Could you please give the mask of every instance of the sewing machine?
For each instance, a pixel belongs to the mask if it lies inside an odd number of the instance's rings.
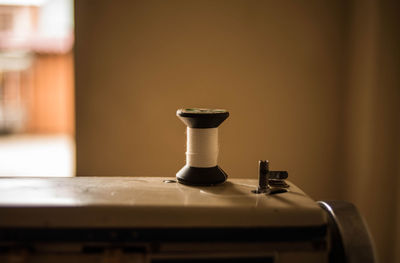
[[[352,213],[353,226],[343,225],[342,234],[337,227],[340,222],[328,219],[334,215],[328,203],[322,203],[324,209],[289,181],[287,192],[274,194],[258,193],[257,179],[232,179],[219,186],[194,187],[176,183],[175,178],[83,177],[69,178],[0,178],[0,262],[271,262],[327,262],[334,257],[345,257],[343,246],[360,246],[360,240],[355,244],[351,233],[358,232],[358,239],[364,225],[356,213]],[[359,249],[367,249],[358,253],[368,259],[372,252],[368,239],[364,239]],[[349,239],[347,243],[340,240],[344,235]]]

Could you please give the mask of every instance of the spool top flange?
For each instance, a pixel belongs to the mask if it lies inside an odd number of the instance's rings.
[[[224,120],[228,118],[229,114],[228,110],[220,109],[215,109],[193,108],[186,108],[184,109],[179,109],[177,112],[177,116],[190,128],[217,128]]]

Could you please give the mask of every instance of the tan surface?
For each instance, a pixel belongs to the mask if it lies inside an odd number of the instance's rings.
[[[256,180],[237,179],[229,181],[219,186],[209,187],[191,187],[175,183],[164,183],[163,180],[172,178],[148,178],[110,177],[106,178],[86,177],[77,177],[73,178],[6,178],[0,179],[0,226],[29,226],[76,227],[80,226],[91,227],[172,227],[184,227],[197,226],[206,227],[221,226],[225,227],[234,226],[250,227],[263,226],[267,227],[286,226],[321,226],[326,224],[326,216],[324,211],[298,188],[292,184],[287,193],[268,196],[263,194],[254,194],[250,192],[256,188]]]

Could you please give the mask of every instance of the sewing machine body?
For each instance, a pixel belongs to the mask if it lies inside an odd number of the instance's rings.
[[[103,260],[115,262],[273,262],[327,262],[329,249],[327,214],[319,205],[293,184],[289,182],[288,192],[272,195],[252,193],[257,187],[257,181],[250,179],[231,179],[221,185],[205,187],[194,187],[172,182],[176,178],[100,177],[76,177],[74,178],[0,178],[0,262],[6,262],[12,257],[20,257],[21,262],[66,262],[72,260],[76,262],[97,262]]]

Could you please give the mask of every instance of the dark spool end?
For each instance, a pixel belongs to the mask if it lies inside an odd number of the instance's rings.
[[[185,165],[176,175],[178,182],[186,185],[199,186],[209,186],[219,184],[225,182],[228,176],[219,166],[211,167],[192,167]],[[209,109],[190,108],[186,109],[179,109],[177,112],[177,116],[190,128],[217,128],[224,120],[228,118],[229,112],[225,110],[217,109]]]
[[[219,109],[204,109],[192,108],[190,109],[180,109],[177,111],[177,115],[188,127],[193,128],[217,128],[224,120],[228,118],[229,112],[225,110]]]
[[[186,185],[199,186],[210,186],[219,184],[225,182],[228,176],[219,166],[212,167],[206,168],[191,167],[186,164],[176,175],[178,182]]]

